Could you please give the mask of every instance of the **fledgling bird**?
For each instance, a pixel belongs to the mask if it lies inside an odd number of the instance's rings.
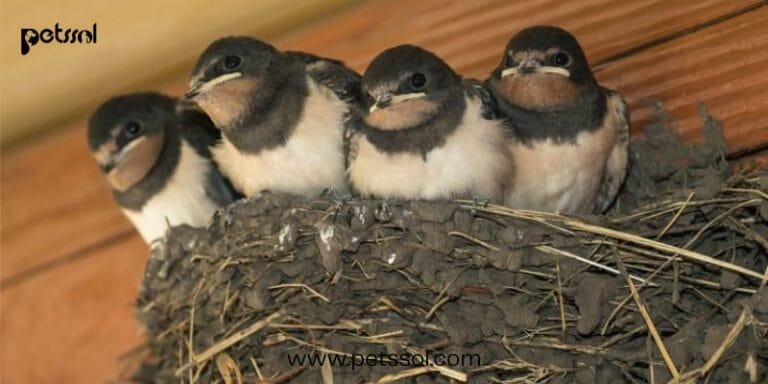
[[[497,113],[502,116],[514,134],[508,145],[515,164],[510,188],[504,203],[514,208],[570,213],[590,213],[603,212],[611,206],[626,175],[627,167],[629,128],[629,114],[627,105],[619,94],[600,86],[595,79],[582,49],[574,36],[560,28],[548,26],[536,26],[522,30],[508,42],[501,62],[487,82],[496,102]]]
[[[187,107],[176,99],[155,93],[139,93],[114,97],[102,104],[90,118],[87,135],[90,149],[111,188],[113,197],[147,243],[162,239],[168,226],[185,224],[195,227],[206,226],[217,209],[232,202],[235,196],[230,186],[218,171],[210,158],[209,148],[218,138],[218,132],[204,113]]]
[[[490,95],[479,82],[464,81],[441,58],[422,48],[410,45],[402,45],[385,50],[374,59],[364,73],[362,84],[368,100],[364,108],[351,119],[347,170],[351,188],[360,195],[384,198],[418,199],[481,198],[500,203],[503,197],[505,173],[512,167],[503,148],[505,132],[501,121],[491,119],[488,102]]]
[[[299,52],[281,52],[270,45],[250,37],[230,37],[217,40],[205,49],[194,68],[187,97],[197,102],[208,114],[223,134],[222,143],[213,148],[213,156],[222,171],[240,192],[250,197],[266,190],[312,197],[328,189],[347,191],[344,171],[343,140],[345,121],[353,104],[359,102],[359,75],[338,61]]]

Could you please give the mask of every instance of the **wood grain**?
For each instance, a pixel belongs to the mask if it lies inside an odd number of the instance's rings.
[[[142,342],[141,330],[135,318],[133,304],[143,271],[144,262],[137,250],[143,247],[140,239],[134,238],[101,250],[70,264],[65,268],[53,269],[40,274],[36,279],[28,280],[0,292],[3,309],[2,326],[0,333],[2,340],[2,383],[102,383],[109,379],[115,379],[119,368],[117,357]]]
[[[766,8],[758,8],[755,1],[708,1],[696,2],[649,0],[630,2],[595,0],[579,2],[542,1],[526,2],[490,1],[436,1],[372,0],[275,40],[282,49],[300,49],[341,58],[360,71],[379,50],[409,41],[433,49],[466,76],[482,77],[495,65],[503,45],[512,33],[527,25],[537,23],[557,24],[572,29],[583,43],[601,81],[625,94],[632,104],[634,128],[638,128],[652,116],[643,99],[658,98],[677,119],[683,138],[698,138],[697,101],[703,100],[714,114],[724,120],[730,149],[736,155],[768,143],[765,113],[768,101],[761,88],[765,87],[768,31]],[[131,307],[147,250],[113,202],[85,147],[83,115],[77,120],[46,139],[3,154],[0,169],[0,228],[2,263],[0,274],[2,302],[2,333],[1,382],[102,382],[115,371],[115,357],[138,342]],[[177,95],[185,91],[188,67],[155,83],[155,88]]]
[[[394,45],[412,43],[433,50],[466,76],[483,78],[499,62],[503,47],[511,36],[524,27],[536,24],[552,24],[561,26],[573,32],[584,46],[590,61],[595,63],[677,32],[705,23],[724,15],[751,8],[762,2],[756,0],[687,2],[658,0],[642,0],[630,2],[620,2],[609,0],[595,0],[580,2],[564,2],[555,0],[529,1],[486,0],[480,1],[430,1],[418,2],[403,0],[371,2],[356,8],[346,16],[334,22],[336,28],[330,29],[320,25],[296,32],[281,41],[281,45],[296,49],[316,52],[322,55],[341,58],[354,68],[362,71],[370,60],[382,50]]]
[[[31,147],[25,148],[3,158],[2,167],[2,223],[0,231],[3,258],[0,277],[5,285],[6,279],[21,274],[70,255],[120,233],[132,231],[132,227],[116,207],[95,163],[90,157],[86,144],[84,130],[78,127],[56,135]]]
[[[223,35],[252,34],[268,38],[295,26],[349,4],[354,0],[226,0],[213,3],[207,0],[106,2],[98,0],[47,1],[3,0],[0,15],[3,47],[0,98],[3,108],[0,120],[3,126],[2,145],[6,146],[33,133],[54,129],[62,120],[76,118],[113,93],[131,91],[150,85],[171,75],[189,71],[189,67],[209,41]],[[20,54],[20,28],[29,27],[39,29],[52,28],[58,22],[61,28],[89,28],[97,22],[97,44],[36,44],[25,57]]]
[[[664,108],[674,117],[683,138],[691,141],[699,136],[700,118],[697,108],[699,101],[707,106],[710,113],[722,121],[726,128],[726,139],[733,153],[746,153],[764,147],[768,142],[768,99],[766,91],[768,83],[768,7],[764,7],[743,15],[628,57],[608,63],[597,68],[598,77],[610,87],[621,91],[628,99],[632,113],[633,127],[637,131],[652,118],[653,111],[648,100],[660,100]]]

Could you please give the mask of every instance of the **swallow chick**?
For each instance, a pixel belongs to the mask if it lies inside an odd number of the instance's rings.
[[[489,107],[486,103],[490,96],[480,83],[465,81],[440,58],[427,50],[411,45],[402,45],[384,51],[373,60],[363,75],[362,86],[367,99],[365,106],[350,122],[349,148],[347,158],[347,170],[351,188],[360,195],[384,198],[417,199],[448,199],[456,197],[482,198],[501,203],[504,189],[504,175],[511,166],[503,147],[505,132],[501,121],[491,119]]]
[[[168,227],[183,224],[197,227],[206,226],[217,209],[230,203],[235,197],[227,182],[220,174],[210,158],[209,146],[217,140],[218,132],[208,118],[201,111],[188,108],[173,98],[155,93],[139,93],[115,97],[102,104],[89,119],[87,136],[90,149],[112,191],[115,200],[146,242],[150,243],[163,238]]]
[[[498,115],[502,116],[513,133],[507,145],[515,165],[505,203],[512,208],[571,213],[597,213],[606,211],[613,202],[626,175],[627,167],[629,128],[629,114],[627,104],[619,94],[600,86],[595,79],[582,49],[574,36],[560,28],[548,26],[536,26],[522,30],[508,42],[501,62],[486,83],[494,97]]]
[[[360,76],[337,61],[299,52],[281,52],[270,45],[256,39],[245,37],[230,37],[216,40],[203,52],[194,68],[187,97],[198,103],[207,113],[222,132],[223,142],[213,149],[213,155],[220,168],[238,190],[247,196],[257,195],[262,189],[311,197],[329,189],[343,192],[347,190],[344,169],[343,140],[345,123],[352,104],[359,101]]]

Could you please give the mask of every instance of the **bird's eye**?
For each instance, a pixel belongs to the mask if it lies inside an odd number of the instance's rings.
[[[124,130],[127,136],[131,138],[135,137],[141,134],[142,132],[142,128],[138,123],[134,121],[130,121],[124,126]]]
[[[565,66],[569,64],[571,60],[569,55],[568,54],[564,52],[560,52],[553,56],[552,55],[551,61],[553,65],[560,66]]]
[[[233,55],[229,55],[231,56],[227,56],[224,60],[224,65],[225,69],[232,70],[233,70],[239,67],[241,63],[241,59],[239,56]]]
[[[424,87],[427,81],[426,76],[420,73],[416,73],[411,76],[411,77],[410,81],[412,86],[417,89]]]
[[[516,65],[516,64],[512,58],[511,56],[507,55],[504,59],[504,67],[508,68],[515,67]]]

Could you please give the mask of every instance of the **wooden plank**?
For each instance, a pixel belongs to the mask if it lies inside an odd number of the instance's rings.
[[[605,64],[597,69],[598,76],[608,86],[621,91],[627,98],[630,104],[634,130],[641,129],[652,117],[653,111],[646,99],[660,100],[665,108],[674,117],[683,138],[690,140],[699,137],[700,118],[697,109],[697,103],[704,102],[711,114],[723,121],[726,129],[726,137],[732,152],[745,153],[768,145],[768,99],[765,95],[768,81],[768,6],[628,57]]]
[[[19,276],[59,259],[75,254],[79,251],[121,233],[133,231],[132,226],[116,207],[95,163],[91,158],[87,149],[84,130],[80,127],[56,135],[33,146],[22,149],[4,157],[2,163],[2,181],[1,185],[2,223],[0,227],[2,258],[0,278],[4,285],[9,277]]]
[[[422,1],[395,0],[367,3],[334,20],[334,28],[328,28],[323,23],[296,32],[281,41],[279,45],[343,59],[356,69],[363,70],[369,61],[380,51],[396,44],[413,43],[435,51],[466,76],[483,77],[498,63],[503,47],[512,34],[527,26],[537,24],[553,24],[568,28],[580,39],[588,54],[590,61],[595,63],[623,52],[728,14],[748,8],[761,2],[755,0],[683,2],[659,0],[644,0],[629,2],[620,2],[609,0],[594,0],[578,2],[565,2],[554,0],[515,2],[500,0],[470,1]]]
[[[1,37],[4,50],[0,63],[3,87],[0,96],[4,111],[0,118],[3,127],[2,146],[33,133],[52,129],[63,119],[77,117],[113,93],[134,90],[147,86],[174,73],[187,72],[199,53],[211,40],[223,35],[252,34],[270,37],[349,4],[356,0],[226,0],[213,3],[206,0],[119,2],[88,0],[30,2],[23,0],[3,0],[0,17],[3,33]],[[97,44],[37,44],[24,57],[20,53],[20,27],[29,27],[38,29],[53,28],[57,21],[61,28],[89,28],[97,22]]]
[[[142,342],[139,324],[134,318],[135,309],[133,305],[145,262],[141,254],[135,253],[135,249],[143,246],[140,239],[134,238],[97,251],[64,267],[46,271],[35,278],[0,291],[3,312],[0,333],[3,345],[1,349],[2,375],[0,379],[3,383],[102,383],[109,379],[115,379],[118,372],[118,357]]]

